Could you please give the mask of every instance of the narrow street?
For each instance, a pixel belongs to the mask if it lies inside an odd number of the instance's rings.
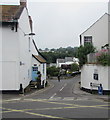
[[[88,118],[88,120],[90,120],[90,118],[96,120],[96,118],[99,118],[101,120],[108,120],[108,114],[110,107],[109,103],[95,98],[94,95],[88,94],[76,94],[74,91],[74,85],[79,81],[80,77],[81,76],[79,76],[69,79],[61,79],[60,83],[57,79],[55,80],[50,80],[51,85],[52,86],[47,89],[46,87],[44,90],[42,88],[41,92],[34,92],[33,94],[29,95],[14,99],[7,100],[3,100],[2,107],[3,111],[2,112],[3,118],[32,118],[46,120],[44,119],[48,118],[59,120],[61,119],[64,120],[79,120],[83,118]]]

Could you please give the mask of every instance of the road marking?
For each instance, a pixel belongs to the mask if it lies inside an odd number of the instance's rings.
[[[57,119],[55,118],[59,119],[68,120],[72,120],[70,119],[59,117],[48,115],[41,114],[29,112],[23,112],[25,113],[37,116],[49,118],[53,118]],[[75,119],[74,118],[74,120],[75,120]]]
[[[56,101],[61,100],[61,97],[53,97],[55,98],[50,98],[49,101]]]
[[[67,84],[66,82],[63,87],[59,90],[61,92]]]
[[[60,90],[61,92],[67,84],[66,82],[64,85]]]
[[[33,99],[23,99],[26,100],[38,102],[41,102],[54,104],[59,104],[63,105],[61,104],[66,105],[75,105],[73,104],[60,103],[56,102],[51,102],[47,100],[48,101],[43,100]]]
[[[76,99],[73,97],[66,97],[61,100],[65,101],[70,101]]]
[[[23,109],[23,111],[35,110],[39,110],[37,111],[42,110],[51,110],[64,109],[77,108],[79,107],[58,107],[52,108],[54,107],[50,108],[44,108],[32,109]]]
[[[43,110],[53,110],[64,109],[68,109],[79,108],[83,107],[82,108],[88,107],[93,108],[99,108],[103,109],[101,108],[105,109],[109,109],[108,108],[104,108],[104,107],[106,105],[101,105],[97,106],[80,106],[74,107],[76,106],[64,107],[58,107],[52,108],[54,107],[50,108],[43,108],[31,109],[27,109],[17,110],[13,110],[13,111],[9,109],[7,109],[8,111],[2,111],[2,113],[13,112],[23,112],[35,110],[37,111],[41,110],[45,111]],[[11,111],[9,111],[9,110],[10,110]]]
[[[1,111],[0,113],[2,114],[3,113],[8,113],[13,111]]]
[[[61,91],[65,88],[63,87],[59,90]]]
[[[22,100],[20,99],[22,98],[18,98],[14,99],[4,100],[4,102],[16,101]]]
[[[88,107],[89,109],[89,107],[92,108],[97,108],[110,109],[110,108],[106,108],[102,106],[109,106],[107,105],[99,105],[87,106],[75,104],[69,104],[65,103],[53,102],[43,100],[33,99],[25,99],[31,101],[36,101],[34,102],[38,101],[36,102],[41,102],[53,104],[57,104],[64,105],[69,106],[67,105],[80,108],[84,108]]]
[[[30,112],[28,112],[21,110],[11,109],[7,108],[3,108],[3,109],[10,110],[10,112],[20,112],[28,114],[42,117],[50,118],[54,118],[57,119],[55,118],[59,119],[68,120],[72,120],[70,119],[64,118],[55,116],[42,114]],[[75,119],[74,118],[74,120],[75,120]]]
[[[54,97],[55,95],[56,97],[56,93],[55,93],[48,99],[53,99]]]
[[[0,107],[1,108],[7,111],[1,111],[0,113],[4,113],[13,112],[23,112],[31,110],[43,110],[56,109],[64,109],[77,108],[94,108],[105,109],[109,110],[110,108],[107,107],[110,107],[110,105],[98,105],[88,106],[73,104],[68,104],[62,103],[52,102],[48,102],[46,103],[50,103],[54,104],[52,103],[57,104],[66,105],[70,105],[70,107],[63,107],[49,108],[42,108],[38,109],[40,108],[36,109],[27,109],[17,110],[13,109],[5,108]],[[43,102],[47,102],[45,101],[40,101]],[[46,117],[46,116],[45,115],[45,117]]]
[[[4,108],[9,111],[1,111],[0,113],[4,113],[13,112],[22,112],[34,110],[39,111],[40,110],[44,110],[42,111],[47,110],[52,110],[65,109],[77,108],[79,107],[57,107],[53,108],[54,107],[50,108],[42,108],[32,109],[28,109],[16,110],[12,110]]]

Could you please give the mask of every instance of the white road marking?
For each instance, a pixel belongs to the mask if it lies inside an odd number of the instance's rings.
[[[61,100],[61,97],[56,97],[49,99],[49,101],[56,101]]]
[[[53,99],[56,94],[55,92],[49,99]]]
[[[55,93],[48,99],[53,99],[56,95],[56,93]],[[66,82],[64,85],[59,91],[62,91],[67,84]]]
[[[70,101],[76,99],[73,97],[66,97],[62,100],[66,101]]]
[[[64,88],[63,86],[60,90],[60,93]]]
[[[66,82],[64,85],[60,90],[60,93],[62,91],[67,84]]]

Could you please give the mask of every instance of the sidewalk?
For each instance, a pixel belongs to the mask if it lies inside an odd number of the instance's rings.
[[[47,90],[48,89],[52,88],[54,85],[51,83],[49,83],[45,88],[37,89],[31,89],[31,91],[26,92],[28,93],[22,94],[17,93],[19,92],[15,92],[11,93],[9,92],[2,94],[1,92],[1,97],[0,97],[2,100],[6,100],[17,99],[15,100],[20,99],[30,96],[32,96],[33,95],[42,93],[42,92]]]
[[[102,95],[94,94],[89,93],[80,89],[80,85],[78,81],[74,86],[73,93],[77,95],[88,97],[95,98],[93,99],[98,99],[108,102],[110,102],[110,96],[106,95]]]

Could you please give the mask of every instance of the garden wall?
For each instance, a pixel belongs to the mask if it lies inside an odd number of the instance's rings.
[[[110,90],[110,83],[109,85],[110,81],[110,67],[106,66],[104,66],[93,64],[86,64],[82,67],[81,72],[81,88],[88,89],[92,90],[91,89],[91,88],[94,90],[98,90],[98,87],[96,87],[100,84],[102,84],[103,90],[108,91]],[[93,86],[94,87],[91,87],[91,82]]]

